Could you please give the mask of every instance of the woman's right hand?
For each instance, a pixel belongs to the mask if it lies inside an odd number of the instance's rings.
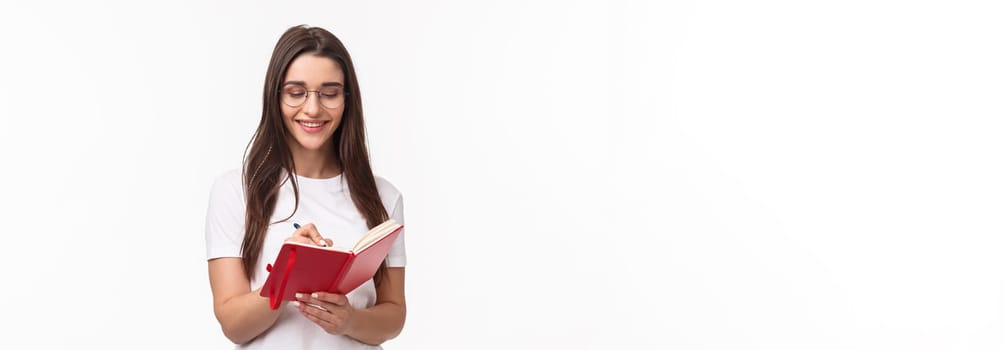
[[[311,244],[326,247],[330,247],[334,244],[332,240],[323,238],[313,223],[309,223],[300,227],[300,228],[296,230],[292,236],[286,239],[286,241],[291,241],[306,244]]]

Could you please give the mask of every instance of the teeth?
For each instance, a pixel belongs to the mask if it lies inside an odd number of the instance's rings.
[[[310,122],[300,121],[301,124],[311,128],[321,127],[320,126],[324,124],[321,122]]]

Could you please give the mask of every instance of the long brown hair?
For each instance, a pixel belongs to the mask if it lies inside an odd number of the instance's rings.
[[[280,38],[275,47],[267,70],[263,96],[263,110],[259,125],[248,146],[243,167],[243,181],[246,198],[245,234],[241,249],[245,274],[250,281],[255,275],[255,267],[260,257],[266,233],[276,206],[279,191],[285,181],[292,181],[295,198],[295,209],[299,204],[299,190],[294,173],[294,161],[286,139],[287,132],[279,103],[282,85],[290,63],[300,55],[309,54],[332,59],[339,65],[345,78],[345,107],[340,124],[333,135],[337,166],[341,169],[344,180],[347,184],[353,202],[371,229],[388,219],[388,214],[380,199],[370,164],[366,142],[361,99],[357,79],[349,53],[339,39],[322,28],[302,26],[295,26],[288,29]],[[386,263],[382,263],[373,279],[379,285],[387,271]]]

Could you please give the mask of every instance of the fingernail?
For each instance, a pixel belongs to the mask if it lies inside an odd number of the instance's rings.
[[[295,296],[297,299],[301,299],[305,296],[301,293],[296,293]]]
[[[319,298],[318,293],[314,293],[310,295],[312,296],[311,297],[316,299]]]

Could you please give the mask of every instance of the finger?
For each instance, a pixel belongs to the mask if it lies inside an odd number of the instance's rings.
[[[316,307],[320,307],[324,310],[327,310],[320,304],[329,304],[333,306],[337,306],[337,305],[330,303],[324,301],[313,297],[312,295],[305,293],[295,293],[294,298],[302,303],[315,306]]]
[[[329,330],[337,330],[343,322],[335,314],[312,307],[303,307],[299,309],[303,315],[306,316],[319,325]]]
[[[291,302],[299,309],[302,309],[304,305],[305,306],[310,308],[314,308],[320,310],[324,312],[331,312],[326,308],[322,306],[308,302],[304,301],[299,301],[295,300]]]
[[[327,313],[316,309],[308,307],[302,307],[300,310],[302,315],[306,317],[323,328],[328,329],[336,329],[335,325],[326,319],[325,315],[331,315]]]
[[[302,236],[292,236],[288,238],[284,241],[289,241],[306,244],[315,244],[309,238]]]
[[[331,316],[331,313],[326,310],[316,307],[306,306],[310,304],[301,303],[300,311],[305,314],[309,314],[324,320]]]
[[[345,295],[323,292],[316,292],[312,293],[311,297],[316,300],[333,304],[339,306],[344,306],[348,304],[347,298]]]
[[[300,228],[295,231],[294,236],[300,236],[308,238],[310,241],[312,243],[323,246],[329,246],[327,243],[318,231],[313,223],[309,223],[300,227]]]
[[[337,306],[329,303],[323,303],[330,306],[326,307],[320,302],[312,299],[309,295],[301,293],[295,293],[295,300],[293,302],[299,309],[302,304],[312,308],[316,308],[325,312],[329,312],[329,308],[333,308]]]
[[[319,325],[320,326],[325,326],[328,322],[323,320],[317,316],[314,315],[309,313],[303,309],[301,309],[301,314],[302,314],[313,322]]]

